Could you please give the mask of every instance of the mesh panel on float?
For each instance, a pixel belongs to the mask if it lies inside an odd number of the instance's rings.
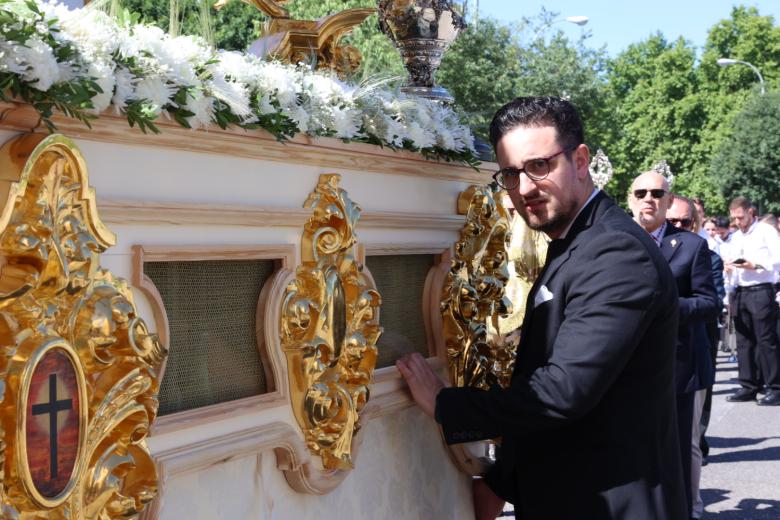
[[[403,354],[416,351],[428,358],[428,342],[423,317],[423,294],[428,273],[434,265],[434,255],[426,254],[366,256],[366,266],[373,277],[382,299],[380,314],[380,325],[385,329],[377,342],[378,354],[376,368],[391,366]]]
[[[263,285],[275,271],[275,260],[217,260],[213,261],[165,261],[144,263],[144,273],[155,283],[164,303],[170,327],[169,355],[159,395],[159,416],[266,393],[267,385],[257,345],[256,312],[259,295]]]

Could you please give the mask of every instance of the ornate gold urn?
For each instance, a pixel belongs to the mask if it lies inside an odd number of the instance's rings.
[[[400,90],[418,96],[448,103],[452,102],[453,98],[444,88],[435,86],[434,79],[435,72],[440,66],[443,54],[466,25],[462,17],[455,11],[447,0],[378,0],[379,22],[382,31],[391,38],[401,54],[405,66],[410,76],[410,81]]]

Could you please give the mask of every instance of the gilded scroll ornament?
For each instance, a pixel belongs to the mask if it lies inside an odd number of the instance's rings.
[[[356,72],[363,58],[358,49],[352,46],[341,44],[341,39],[376,12],[376,8],[362,8],[348,9],[314,20],[291,20],[289,12],[283,5],[287,0],[241,0],[266,14],[269,18],[262,31],[264,36],[250,46],[250,52],[259,56],[278,59],[283,62],[296,64],[300,62],[309,63],[316,60],[316,67],[320,69],[331,69],[341,76],[346,77]],[[218,9],[225,6],[229,0],[220,0],[214,5]]]
[[[157,492],[157,473],[144,440],[157,411],[158,369],[167,353],[136,312],[132,294],[126,282],[100,267],[100,254],[115,243],[115,236],[101,223],[82,155],[70,140],[60,135],[27,134],[9,141],[0,150],[0,199],[6,201],[0,217],[0,335],[3,352],[0,356],[0,387],[2,391],[0,501],[3,518],[98,519],[135,518]]]
[[[380,297],[369,285],[352,253],[356,238],[354,229],[361,210],[339,186],[340,176],[336,174],[322,174],[315,190],[308,198],[304,206],[313,210],[313,215],[304,227],[301,248],[301,265],[297,270],[295,279],[288,285],[282,305],[281,322],[281,344],[287,358],[293,410],[310,452],[321,457],[323,468],[330,470],[349,469],[353,466],[352,457],[353,438],[360,428],[360,412],[369,398],[369,388],[377,356],[376,342],[382,331],[377,322]]]
[[[466,215],[466,222],[455,245],[452,265],[444,284],[441,305],[443,328],[451,382],[457,386],[469,386],[486,389],[494,385],[508,386],[512,373],[519,336],[513,333],[523,319],[518,307],[522,308],[527,290],[533,282],[540,266],[538,233],[523,227],[524,223],[521,219],[513,220],[500,200],[503,192],[493,193],[489,188],[473,185],[459,195],[457,212]],[[520,232],[520,242],[511,243],[513,226]]]

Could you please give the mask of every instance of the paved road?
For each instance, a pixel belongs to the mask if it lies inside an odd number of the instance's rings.
[[[762,407],[752,403],[728,403],[725,398],[740,386],[736,382],[736,363],[728,363],[728,355],[720,354],[718,361],[711,422],[707,433],[711,448],[707,466],[702,469],[701,489],[705,508],[704,520],[780,520],[780,407]]]

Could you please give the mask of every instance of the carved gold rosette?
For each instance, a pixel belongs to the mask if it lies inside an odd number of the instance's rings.
[[[313,209],[313,215],[304,228],[301,249],[301,265],[297,270],[295,279],[288,285],[282,305],[281,328],[281,344],[287,358],[293,411],[311,452],[321,457],[323,467],[328,470],[351,469],[353,438],[360,427],[359,414],[369,398],[369,388],[377,356],[376,342],[382,331],[377,322],[380,295],[371,289],[352,253],[356,237],[354,229],[361,210],[339,186],[340,176],[336,174],[321,175],[317,186],[304,205]]]
[[[167,353],[136,312],[132,294],[126,282],[100,267],[100,254],[115,243],[115,236],[99,221],[94,191],[89,187],[85,162],[72,141],[60,135],[27,134],[9,141],[0,150],[0,200],[6,200],[0,219],[0,390],[2,398],[0,500],[3,518],[97,519],[134,518],[156,494],[157,476],[145,439],[157,411],[158,369]]]
[[[510,218],[499,197],[487,188],[473,185],[459,195],[457,212],[466,215],[466,223],[461,231],[461,239],[455,244],[452,265],[444,285],[441,304],[443,328],[451,382],[457,386],[470,386],[487,389],[496,384],[507,386],[511,377],[515,357],[516,341],[491,341],[490,329],[499,330],[499,319],[512,314],[512,303],[504,293],[510,278],[508,251],[511,238]]]

